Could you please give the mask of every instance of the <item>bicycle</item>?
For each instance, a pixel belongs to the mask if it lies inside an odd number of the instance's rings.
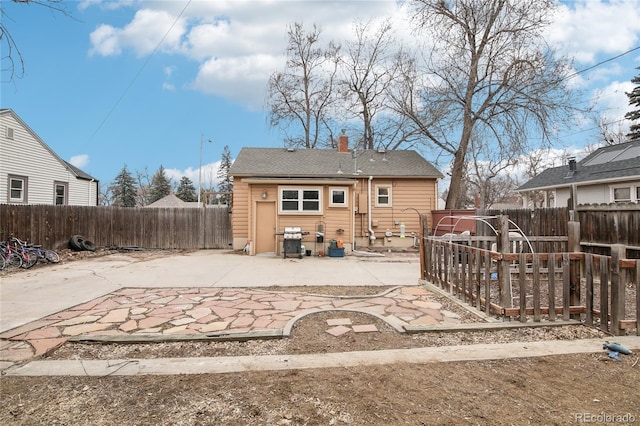
[[[3,261],[0,265],[3,269],[11,267],[15,267],[20,268],[23,262],[23,257],[16,252],[7,242],[2,241],[0,244],[0,254],[3,260]]]
[[[27,269],[33,267],[38,261],[38,255],[35,253],[30,251],[25,247],[26,241],[22,241],[18,238],[12,237],[7,245],[13,251],[19,254],[22,258],[22,263],[21,267]]]
[[[58,253],[52,250],[47,249],[43,249],[41,245],[28,244],[27,241],[23,241],[17,238],[13,238],[12,241],[14,241],[17,247],[18,245],[22,251],[27,253],[29,258],[29,262],[36,263],[39,261],[50,263],[57,263],[60,261],[60,257]]]
[[[51,263],[60,263],[60,257],[58,253],[52,250],[47,249],[43,249],[41,245],[26,244],[25,247],[28,250],[36,254],[39,262],[40,261]]]

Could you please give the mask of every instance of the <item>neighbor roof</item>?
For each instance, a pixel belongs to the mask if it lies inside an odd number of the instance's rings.
[[[577,163],[575,172],[571,171],[569,165],[551,168],[545,170],[518,188],[517,191],[535,190],[570,186],[576,184],[596,183],[603,181],[614,181],[636,179],[640,179],[640,140],[635,140],[625,143],[603,147],[595,151]]]
[[[162,208],[171,207],[192,208],[196,208],[200,207],[200,203],[196,202],[186,202],[181,199],[171,192],[171,193],[160,199],[144,207],[158,207]]]
[[[322,177],[343,178],[356,175],[363,176],[390,177],[419,177],[442,178],[443,176],[434,166],[413,150],[397,150],[383,151],[369,150],[349,152],[327,149],[252,148],[251,148],[243,148],[235,159],[229,173],[234,176],[287,177],[291,178],[300,177]]]

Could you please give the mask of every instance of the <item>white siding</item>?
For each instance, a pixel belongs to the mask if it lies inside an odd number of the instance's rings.
[[[8,175],[24,176],[28,178],[27,195],[27,204],[54,204],[54,182],[63,182],[68,184],[67,200],[69,205],[96,205],[96,196],[97,184],[83,179],[78,179],[72,171],[68,169],[67,165],[54,155],[26,128],[7,111],[0,115],[0,203],[8,203]],[[7,128],[13,128],[13,140],[7,139]]]

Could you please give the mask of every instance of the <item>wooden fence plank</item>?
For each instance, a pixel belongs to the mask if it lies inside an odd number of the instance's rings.
[[[593,325],[593,303],[594,299],[593,288],[593,255],[587,254],[585,257],[585,299],[586,309],[585,324],[591,326]]]
[[[520,253],[519,270],[519,293],[520,315],[520,322],[527,322],[526,305],[526,292],[526,257],[524,253]]]
[[[556,298],[555,279],[555,275],[556,261],[555,256],[549,256],[547,261],[548,269],[548,294],[549,318],[550,321],[556,321],[556,313],[555,304]]]
[[[607,257],[603,256],[600,259],[600,320],[601,324],[600,327],[602,331],[609,332],[608,318],[609,312],[608,305],[609,301],[608,294],[609,285],[608,270],[608,261]]]
[[[570,275],[570,262],[568,253],[563,253],[562,256],[563,283],[563,320],[566,321],[570,319],[570,311],[569,313],[570,305],[571,288]]]
[[[539,262],[540,262],[538,254],[534,254],[533,261],[533,300],[534,318],[534,322],[540,322],[541,318],[540,307],[540,266]]]

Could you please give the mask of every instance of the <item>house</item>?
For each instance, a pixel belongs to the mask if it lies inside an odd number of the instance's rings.
[[[171,191],[168,195],[152,203],[145,206],[145,208],[199,208],[202,204],[198,202],[186,202],[179,198]]]
[[[85,205],[98,206],[99,181],[78,168],[63,160],[11,109],[0,109],[0,203],[11,204]]]
[[[579,162],[569,158],[568,165],[547,169],[517,189],[523,196],[523,204],[526,208],[531,204],[531,200],[540,195],[544,207],[557,207],[572,206],[580,204],[619,203],[640,202],[640,140],[634,140],[625,143],[603,147],[598,149]],[[573,199],[577,200],[575,204],[568,204]]]
[[[283,248],[283,234],[286,227],[301,227],[304,236],[302,244],[314,254],[326,253],[330,240],[341,241],[346,252],[366,246],[387,247],[407,247],[414,243],[412,236],[419,233],[419,213],[426,214],[438,207],[438,181],[443,175],[416,152],[408,150],[389,151],[379,150],[349,151],[347,135],[339,137],[338,149],[250,148],[242,148],[229,171],[234,180],[232,219],[234,249],[248,248],[250,254],[281,253]]]

